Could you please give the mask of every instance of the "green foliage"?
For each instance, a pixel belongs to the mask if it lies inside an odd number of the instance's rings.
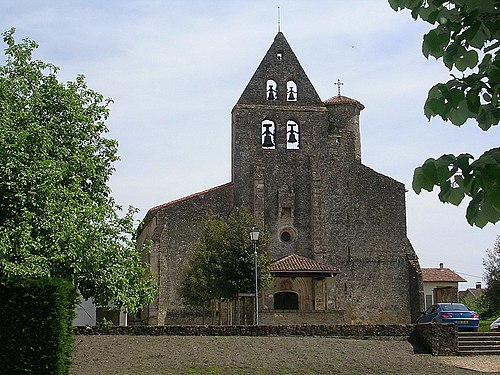
[[[96,326],[101,329],[104,330],[108,330],[112,328],[113,326],[113,322],[110,320],[106,318],[101,318],[103,319],[98,322],[97,322]]]
[[[436,185],[440,188],[439,199],[443,202],[450,203],[457,206],[462,202],[465,196],[471,197],[466,213],[466,217],[469,224],[483,227],[488,223],[495,223],[500,220],[500,148],[495,148],[485,152],[481,157],[471,163],[473,156],[469,154],[461,154],[457,156],[451,154],[443,155],[437,159],[429,158],[422,166],[415,169],[413,179],[413,190],[419,194],[422,190],[432,191]]]
[[[483,260],[483,264],[485,268],[485,272],[484,277],[486,281],[487,285],[487,289],[485,293],[485,296],[490,304],[492,313],[500,314],[500,236],[497,236],[493,249],[487,249],[487,257]]]
[[[1,372],[7,374],[69,374],[73,340],[73,332],[74,306],[77,300],[77,294],[73,285],[66,281],[59,279],[38,279],[20,283],[0,282],[0,315],[2,319],[0,326],[0,340],[2,347],[0,354]]]
[[[450,70],[452,79],[445,83],[439,83],[431,88],[424,106],[424,113],[428,119],[437,116],[458,126],[462,125],[469,119],[475,120],[480,128],[486,131],[500,122],[500,62],[496,57],[500,44],[500,2],[496,0],[388,0],[393,10],[409,9],[414,20],[419,18],[435,26],[423,37],[422,52],[426,58],[432,56],[437,59],[442,59],[445,66]],[[463,154],[456,157],[452,155],[444,155],[437,160],[428,159],[423,166],[416,169],[413,181],[413,188],[418,194],[423,189],[431,191],[434,185],[440,186],[439,200],[458,205],[466,194],[472,198],[469,204],[466,215],[469,224],[483,227],[488,223],[495,223],[500,220],[500,162],[500,150],[496,148],[486,152],[473,163],[468,164],[468,159],[474,159],[471,155]],[[445,172],[436,176],[436,169]],[[455,175],[460,168],[460,174]]]
[[[496,313],[489,301],[489,300],[484,293],[473,300],[468,298],[463,298],[460,302],[464,304],[479,314],[481,319],[491,317],[495,315]]]
[[[253,244],[249,236],[253,224],[257,222],[244,208],[236,208],[227,219],[209,213],[203,224],[201,240],[194,247],[192,257],[184,273],[180,291],[184,303],[189,306],[207,308],[212,300],[232,300],[241,292],[252,292],[254,287],[254,255]],[[257,244],[258,252],[258,271],[259,288],[265,287],[270,280],[269,269],[271,261],[267,251],[267,234],[262,230]]]
[[[16,43],[13,29],[2,34],[7,47],[5,51],[5,62],[0,68],[0,279],[19,280],[29,277],[56,277],[71,281],[85,298],[93,297],[98,304],[106,305],[110,302],[117,307],[126,306],[131,313],[152,300],[155,290],[148,268],[141,264],[141,254],[144,249],[136,249],[132,240],[134,208],[130,208],[123,217],[118,214],[122,209],[114,201],[107,183],[114,170],[113,162],[117,160],[117,142],[103,136],[108,130],[105,125],[111,100],[88,88],[83,76],[78,76],[75,82],[60,83],[57,78],[58,67],[32,58],[33,51],[38,47],[35,41],[27,40]]]

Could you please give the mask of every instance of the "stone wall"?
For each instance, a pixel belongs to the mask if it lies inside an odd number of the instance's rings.
[[[345,322],[344,318],[345,312],[342,310],[309,311],[280,310],[274,310],[270,311],[260,311],[259,314],[260,321],[262,324],[283,325],[308,324],[342,324]]]
[[[458,355],[458,332],[455,326],[451,325],[431,324],[422,325],[402,324],[394,325],[296,325],[222,326],[205,325],[173,326],[141,326],[113,327],[109,329],[94,327],[74,327],[75,335],[145,335],[158,336],[162,335],[179,336],[304,336],[327,337],[358,339],[407,339],[416,348],[415,352],[421,352],[422,347],[426,353],[441,356]]]
[[[415,325],[280,325],[265,325],[225,326],[199,325],[179,326],[171,325],[169,326],[151,326],[113,327],[109,329],[102,329],[95,327],[75,327],[75,334],[80,335],[167,335],[192,336],[303,336],[336,337],[354,338],[361,339],[383,337],[409,337],[413,335],[415,330]]]
[[[150,263],[160,290],[157,299],[142,311],[138,319],[149,324],[163,325],[168,324],[185,324],[186,321],[182,314],[175,314],[169,315],[169,311],[175,311],[184,308],[179,295],[179,288],[183,273],[188,261],[193,245],[200,239],[202,226],[208,212],[227,217],[233,206],[233,185],[229,183],[212,189],[204,191],[150,210],[148,226],[141,234],[137,242],[138,247],[148,240],[153,240],[153,247],[151,253],[147,257],[146,261]],[[188,310],[186,315],[190,316]]]
[[[434,355],[445,356],[453,356],[458,355],[458,331],[455,325],[449,324],[450,325],[442,324],[422,324],[418,325],[415,325],[415,329],[411,338],[420,342],[423,346],[425,351]]]

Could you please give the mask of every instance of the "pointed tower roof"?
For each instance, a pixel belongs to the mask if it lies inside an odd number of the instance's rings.
[[[237,104],[289,105],[310,106],[323,106],[322,102],[285,37],[282,32],[278,32],[273,42],[241,96]],[[266,91],[269,79],[273,81],[277,84],[277,91],[278,99],[273,101],[267,100]],[[290,102],[286,100],[287,90],[287,82],[292,81],[297,85],[297,101]]]
[[[362,103],[354,99],[345,96],[339,95],[338,95],[328,99],[324,102],[325,106],[340,105],[350,105],[355,107],[360,110],[360,111],[364,109],[365,107]]]

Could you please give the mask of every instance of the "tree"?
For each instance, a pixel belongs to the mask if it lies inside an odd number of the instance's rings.
[[[212,300],[235,300],[240,292],[252,292],[254,288],[254,255],[253,244],[250,239],[249,234],[256,219],[250,215],[244,207],[234,209],[227,219],[209,213],[203,224],[202,236],[199,242],[194,245],[192,256],[183,277],[180,292],[184,303],[189,306],[207,308]],[[271,261],[267,251],[267,235],[263,230],[257,244],[258,250],[258,283],[260,289],[269,282],[269,268]]]
[[[500,44],[500,2],[496,0],[388,0],[393,10],[409,9],[414,20],[419,18],[435,26],[423,38],[422,51],[425,57],[443,58],[444,65],[450,70],[451,79],[445,83],[439,83],[431,88],[424,106],[424,113],[428,119],[437,116],[457,126],[461,126],[469,119],[473,119],[482,130],[486,131],[499,123],[500,115],[499,101],[500,93],[500,63],[496,57]],[[413,189],[418,194],[423,190],[432,191],[436,185],[440,188],[439,200],[458,206],[467,195],[471,198],[466,211],[466,218],[470,225],[475,225],[482,228],[488,223],[497,223],[500,219],[500,148],[492,148],[476,159],[469,153],[457,155],[447,154],[435,159],[430,157],[422,166],[415,169],[413,180]]]
[[[485,274],[484,274],[487,286],[487,289],[485,293],[492,311],[493,312],[500,313],[500,236],[497,236],[493,249],[487,249],[487,257],[483,260],[483,264],[485,268]]]
[[[114,170],[113,162],[117,160],[117,142],[103,136],[108,130],[105,125],[111,100],[88,88],[83,76],[79,75],[74,82],[60,83],[57,78],[58,66],[33,59],[33,52],[38,46],[36,42],[26,39],[19,43],[14,40],[15,28],[1,34],[6,45],[4,65],[0,65],[0,280],[48,277],[58,277],[71,281],[84,298],[93,297],[98,305],[107,305],[109,301],[117,307],[125,307],[130,311],[135,311],[153,299],[156,288],[148,268],[141,263],[141,249],[136,250],[131,236],[134,232],[133,215],[136,209],[130,208],[123,217],[118,214],[123,210],[114,201],[107,183]]]

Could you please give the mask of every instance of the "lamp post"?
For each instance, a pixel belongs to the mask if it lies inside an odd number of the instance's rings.
[[[255,276],[254,285],[255,291],[254,289],[255,297],[254,304],[255,310],[254,317],[255,325],[259,325],[259,315],[258,292],[258,273],[257,250],[257,242],[259,238],[260,233],[258,227],[254,224],[252,229],[250,233],[250,238],[253,243],[254,255],[254,270]]]

